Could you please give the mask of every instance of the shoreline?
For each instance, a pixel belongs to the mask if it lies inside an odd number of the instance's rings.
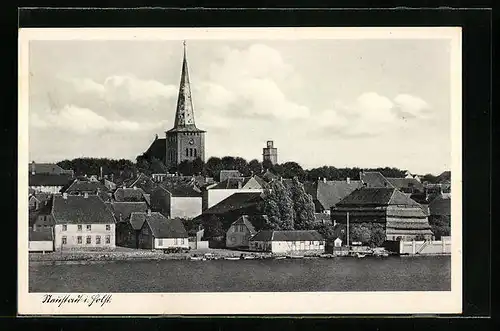
[[[50,264],[54,263],[61,264],[69,264],[79,262],[108,262],[131,261],[149,261],[172,260],[179,260],[190,261],[195,259],[202,260],[220,260],[229,259],[234,260],[247,259],[276,259],[291,258],[306,259],[317,258],[328,259],[344,257],[347,258],[357,258],[354,256],[341,256],[333,254],[316,254],[295,256],[287,254],[274,254],[266,252],[235,251],[229,250],[206,250],[202,251],[193,251],[186,253],[167,253],[151,251],[83,251],[71,252],[29,253],[29,262],[34,262],[42,264]],[[390,257],[414,257],[445,256],[452,256],[448,253],[440,254],[411,254],[407,255],[391,254]],[[379,258],[383,259],[388,257],[380,257],[368,255],[369,258]]]

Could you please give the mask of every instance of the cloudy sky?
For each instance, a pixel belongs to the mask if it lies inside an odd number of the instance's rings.
[[[450,123],[450,43],[446,40],[343,40],[187,40],[187,49],[196,125],[206,131],[206,157],[229,155],[261,159],[266,140],[274,140],[280,163],[292,160],[307,168],[325,165],[366,167],[393,166],[419,173],[440,173],[451,168]],[[29,158],[37,162],[48,162],[77,157],[102,157],[134,159],[148,148],[157,133],[161,138],[173,124],[182,58],[182,41],[43,41],[30,41],[30,60]]]

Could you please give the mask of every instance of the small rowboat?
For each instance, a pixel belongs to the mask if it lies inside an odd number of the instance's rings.
[[[302,255],[290,255],[287,257],[294,259],[300,259],[305,257]]]
[[[223,259],[228,260],[240,260],[240,258],[238,257],[226,257]]]
[[[248,260],[255,259],[255,256],[244,256],[243,259]]]
[[[207,259],[203,257],[196,257],[192,256],[191,258],[190,256],[190,260],[198,261],[205,260]]]
[[[357,253],[356,256],[358,258],[364,258],[366,255],[367,254]]]
[[[286,259],[286,256],[277,256],[273,258],[277,260],[283,259]]]

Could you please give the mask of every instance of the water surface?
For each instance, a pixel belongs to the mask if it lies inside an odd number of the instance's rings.
[[[173,260],[151,261],[123,261],[99,263],[69,264],[50,265],[30,262],[29,271],[29,292],[223,292],[237,292],[248,291],[253,292],[284,291],[288,292],[305,291],[451,291],[451,260],[449,256],[421,257],[394,257],[382,258],[368,257],[361,259],[352,258],[316,259],[250,260],[230,261],[226,260],[206,261],[179,261]]]

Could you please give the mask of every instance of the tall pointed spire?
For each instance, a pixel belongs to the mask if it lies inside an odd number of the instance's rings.
[[[174,129],[184,129],[182,130],[196,129],[194,117],[194,112],[192,102],[188,68],[186,52],[186,41],[183,41],[183,51],[184,49],[180,84],[177,105],[175,119]]]

